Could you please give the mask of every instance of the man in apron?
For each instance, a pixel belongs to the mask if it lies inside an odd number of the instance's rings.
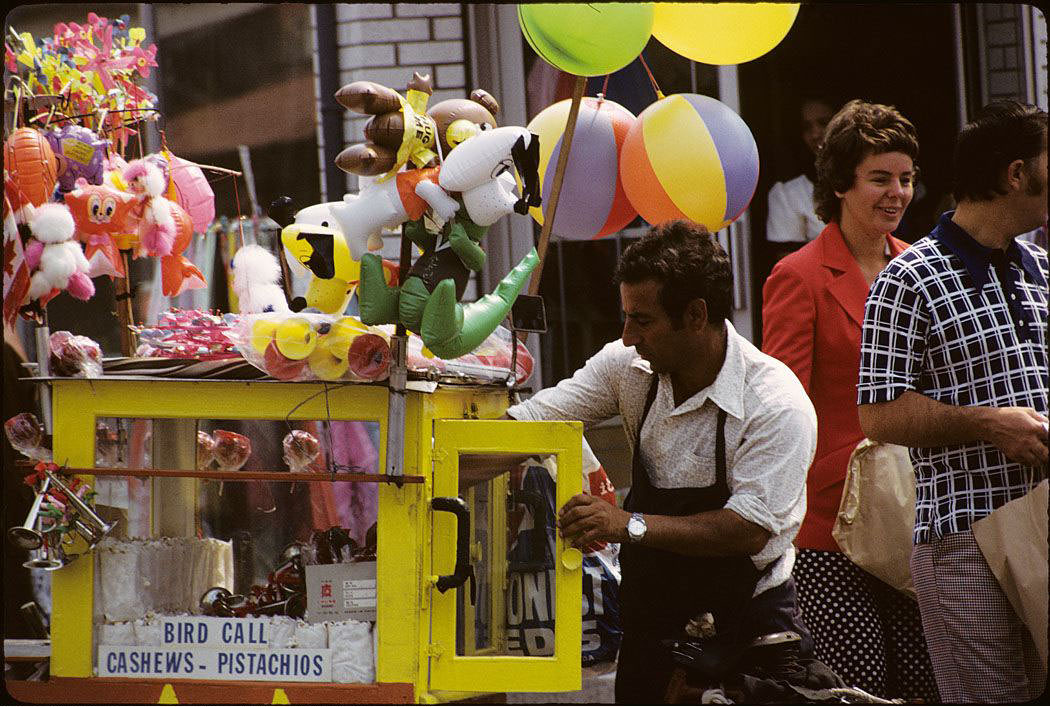
[[[725,665],[732,664],[756,636],[781,631],[799,632],[804,655],[812,643],[799,618],[791,575],[794,559],[793,540],[805,512],[805,477],[816,447],[816,413],[798,380],[786,366],[759,351],[728,323],[732,298],[731,268],[726,254],[701,225],[678,221],[662,224],[625,250],[617,269],[625,320],[622,339],[609,343],[569,379],[506,411],[514,419],[577,419],[590,424],[620,415],[633,449],[632,487],[622,509],[594,496],[577,495],[559,513],[559,529],[566,541],[580,548],[597,541],[621,542],[623,640],[618,661],[616,695],[618,703],[663,703],[674,664],[666,640],[686,637],[686,626],[714,622],[715,637],[704,646]]]

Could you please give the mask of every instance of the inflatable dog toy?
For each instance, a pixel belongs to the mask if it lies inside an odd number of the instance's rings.
[[[343,202],[331,202],[312,205],[296,211],[292,208],[292,200],[285,195],[272,202],[267,214],[282,227],[281,242],[293,260],[312,274],[305,297],[295,297],[290,303],[291,310],[297,312],[309,307],[330,314],[343,314],[361,279],[359,258],[353,257],[343,233],[332,215],[331,207],[338,206]],[[381,266],[384,279],[390,281],[397,269],[393,263],[382,261]]]

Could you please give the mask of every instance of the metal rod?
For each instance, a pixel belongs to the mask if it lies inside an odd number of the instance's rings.
[[[50,334],[45,311],[44,318],[45,324],[35,327],[35,343],[38,375],[43,378],[50,377]],[[43,428],[48,435],[53,434],[53,427],[51,403],[51,390],[49,384],[43,383],[39,386]]]
[[[113,278],[116,291],[116,313],[118,318],[121,350],[122,356],[129,357],[133,355],[136,347],[135,333],[129,327],[134,324],[133,303],[131,288],[131,257],[132,251],[128,249],[123,249],[119,251],[125,273],[125,278]]]
[[[394,479],[386,475],[339,472],[313,472],[293,473],[286,471],[235,471],[170,469],[118,468],[109,467],[89,468],[77,468],[63,467],[63,472],[72,475],[132,477],[177,477],[229,481],[247,481],[258,480],[284,482],[331,481],[376,482],[423,483],[424,476],[405,476]],[[36,464],[20,461],[17,465],[32,468]]]

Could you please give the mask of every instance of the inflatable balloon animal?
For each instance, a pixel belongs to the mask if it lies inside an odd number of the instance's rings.
[[[294,212],[290,197],[282,196],[272,202],[267,214],[282,227],[281,241],[294,263],[307,269],[312,275],[305,297],[295,297],[290,304],[292,311],[298,312],[308,307],[330,314],[342,314],[358,286],[360,278],[360,260],[353,257],[343,233],[332,214],[332,206],[340,206],[342,202],[331,202],[312,205]],[[382,263],[385,281],[390,282],[397,267],[385,259]]]
[[[174,297],[189,289],[201,289],[207,286],[206,280],[198,268],[182,254],[191,244],[193,233],[193,224],[190,216],[179,204],[168,201],[172,219],[175,225],[175,235],[170,253],[161,257],[161,268],[162,294],[167,297]]]
[[[65,195],[65,203],[69,208],[76,225],[76,238],[85,245],[85,255],[90,265],[89,277],[108,275],[112,277],[125,277],[123,262],[112,236],[125,231],[130,213],[135,200],[132,195],[105,185],[91,185],[83,178],[78,178],[72,191]]]
[[[336,101],[353,112],[374,116],[364,127],[366,142],[352,145],[343,150],[336,158],[336,165],[345,171],[364,176],[383,175],[380,181],[385,181],[410,161],[417,169],[426,166],[436,159],[436,126],[434,120],[426,114],[426,107],[433,90],[430,76],[415,73],[407,86],[406,97],[402,97],[397,91],[370,81],[357,81],[342,87],[335,94]]]
[[[420,219],[405,224],[405,234],[424,251],[399,289],[384,284],[378,256],[366,253],[361,260],[361,320],[368,324],[399,323],[419,334],[430,351],[445,359],[455,358],[474,350],[505,318],[530,273],[539,261],[535,248],[498,284],[493,292],[463,307],[460,303],[470,272],[482,269],[486,255],[478,244],[490,225],[507,213],[524,213],[539,202],[537,164],[538,144],[534,135],[519,126],[480,131],[453,149],[440,169],[438,184],[459,194],[463,206],[438,234],[429,233]],[[516,168],[524,186],[521,198],[513,193],[516,182],[511,169]]]

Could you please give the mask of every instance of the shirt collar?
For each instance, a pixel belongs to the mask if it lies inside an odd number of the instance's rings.
[[[946,211],[940,218],[931,235],[939,241],[961,260],[979,291],[990,280],[989,269],[1000,250],[981,245],[966,231],[952,220],[955,211]],[[1005,252],[1006,259],[1019,265],[1035,283],[1046,286],[1043,277],[1032,255],[1018,244],[1014,238],[1010,243]]]
[[[746,363],[741,342],[742,338],[727,319],[726,355],[722,366],[713,382],[693,395],[678,407],[673,409],[673,414],[683,414],[699,408],[709,399],[728,414],[738,419],[743,419]],[[661,374],[660,393],[673,397],[669,374]],[[652,372],[647,362],[639,357],[633,361],[633,366],[645,371]]]

